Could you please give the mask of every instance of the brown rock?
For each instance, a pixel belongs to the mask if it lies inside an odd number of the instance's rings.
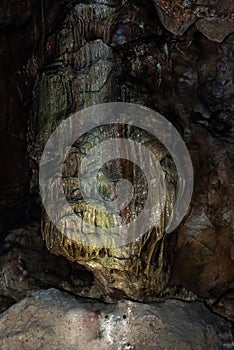
[[[196,27],[209,39],[217,42],[221,42],[229,35],[233,33],[234,33],[234,19],[217,19],[201,19],[196,22]]]
[[[224,37],[233,32],[234,6],[231,0],[220,2],[218,0],[210,2],[211,1],[204,1],[200,4],[193,0],[184,1],[182,0],[174,0],[169,2],[165,0],[154,0],[156,8],[162,23],[169,31],[176,35],[183,35],[188,30],[190,26],[200,18],[204,18],[198,25],[200,30],[212,40],[221,41]],[[212,25],[212,21],[216,25],[216,30]]]

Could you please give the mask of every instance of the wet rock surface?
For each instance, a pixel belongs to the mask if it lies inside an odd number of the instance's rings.
[[[52,289],[44,291],[39,291],[15,305],[0,316],[0,345],[2,350],[10,350],[14,348],[20,349],[70,350],[79,348],[80,350],[111,349],[121,350],[186,349],[233,349],[233,329],[229,322],[213,314],[199,302],[186,303],[176,300],[168,300],[162,303],[144,304],[123,300],[114,305],[109,305],[94,301],[76,299],[68,294]]]
[[[40,227],[41,209],[35,203],[40,203],[38,192],[38,164],[43,147],[51,132],[60,121],[79,109],[102,102],[121,101],[143,104],[164,114],[177,128],[185,140],[192,158],[195,176],[194,193],[190,209],[182,224],[173,234],[164,236],[149,264],[150,269],[159,264],[160,278],[155,280],[155,289],[150,297],[157,298],[160,293],[164,295],[178,294],[185,299],[199,298],[206,301],[214,311],[233,320],[234,263],[233,206],[233,133],[234,67],[233,2],[204,1],[200,6],[195,2],[170,1],[88,1],[84,2],[66,1],[25,1],[20,4],[2,1],[0,9],[4,16],[0,16],[1,36],[1,100],[2,107],[0,152],[2,161],[0,206],[2,210],[0,268],[1,283],[0,290],[2,310],[27,296],[33,291],[51,286],[67,290],[77,295],[84,295],[111,301],[110,297],[120,298],[134,293],[122,284],[122,291],[106,289],[106,283],[100,283],[99,273],[85,271],[80,265],[77,269],[62,257],[55,256],[46,250]],[[98,259],[99,269],[103,274],[103,260],[108,261],[108,254],[100,254]],[[149,244],[142,251],[141,260],[145,261],[151,248]],[[148,293],[134,294],[134,298],[149,300]],[[36,218],[37,222],[35,228],[27,224]],[[68,177],[73,178],[72,167],[68,167]],[[61,254],[59,248],[52,253]],[[115,277],[121,282],[118,272]],[[147,279],[140,281],[147,285]]]

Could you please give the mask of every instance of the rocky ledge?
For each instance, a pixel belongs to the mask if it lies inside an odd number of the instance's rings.
[[[184,302],[173,299],[158,303],[147,304],[123,300],[111,305],[87,299],[77,299],[70,295],[55,289],[49,289],[44,291],[39,291],[10,308],[0,316],[0,349],[5,350],[10,350],[14,349],[21,350],[41,349],[46,350],[94,350],[99,349],[108,350],[156,350],[165,349],[169,350],[178,349],[182,350],[223,349],[233,349],[233,329],[230,322],[212,313],[201,302]]]

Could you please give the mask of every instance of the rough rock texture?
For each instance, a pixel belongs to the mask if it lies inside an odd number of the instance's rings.
[[[37,219],[36,228],[40,225],[41,210],[34,204],[34,197],[39,203],[38,188],[38,163],[44,144],[57,123],[72,112],[95,103],[110,101],[123,101],[143,104],[161,112],[177,127],[187,144],[193,161],[195,177],[194,195],[188,215],[176,232],[165,237],[149,264],[150,269],[160,262],[159,272],[166,265],[161,281],[156,280],[155,299],[159,291],[167,295],[168,288],[176,294],[187,289],[186,297],[192,292],[205,301],[215,310],[233,320],[234,260],[233,214],[232,210],[233,202],[233,150],[232,141],[234,88],[233,83],[234,70],[233,65],[234,48],[233,21],[233,1],[204,1],[199,5],[194,1],[155,1],[157,13],[153,1],[88,1],[82,2],[62,1],[23,1],[20,6],[17,1],[2,1],[0,7],[0,46],[1,62],[0,101],[2,105],[0,148],[2,162],[0,201],[2,218],[1,225],[1,274],[4,282],[1,289],[3,308],[29,294],[33,290],[51,285],[63,288],[63,279],[70,285],[69,278],[60,273],[55,279],[44,273],[45,266],[32,264],[34,270],[28,273],[34,279],[31,287],[29,280],[16,282],[17,273],[25,275],[18,257],[23,254],[23,260],[29,261],[31,246],[22,241],[21,235],[28,235],[27,222]],[[57,276],[56,260],[63,266],[68,275],[72,273],[72,265],[61,258],[51,256],[30,228],[30,236],[34,243],[38,263],[46,257],[49,271]],[[98,261],[103,272],[102,262],[108,260],[107,254],[100,254]],[[115,298],[126,294],[126,283],[121,292],[111,293]],[[142,261],[147,260],[150,245],[143,250]],[[8,237],[9,227],[23,229],[12,234]],[[99,283],[100,297],[108,294],[105,288],[101,289]],[[82,289],[69,287],[72,292],[79,294]],[[97,296],[95,287],[89,295]],[[26,270],[31,266],[28,262]]]
[[[144,304],[127,301],[121,301],[112,306],[93,301],[77,300],[69,295],[54,289],[50,289],[46,291],[40,291],[27,298],[14,306],[0,316],[0,346],[2,350],[10,350],[14,349],[21,350],[41,349],[46,350],[94,350],[98,349],[107,350],[143,350],[166,349],[170,350],[177,349],[183,350],[224,349],[233,349],[233,329],[229,322],[213,314],[199,302],[187,303],[174,300],[169,300],[163,303]]]
[[[40,225],[37,223],[21,229],[16,229],[9,232],[6,237],[0,249],[0,312],[5,311],[7,307],[21,300],[36,290],[51,287],[56,287],[72,293],[76,295],[103,299],[104,296],[99,287],[95,282],[92,273],[88,273],[82,266],[76,263],[71,264],[64,258],[50,254],[46,248],[41,236]],[[105,301],[112,302],[112,300],[105,295]]]
[[[225,38],[229,35],[233,33],[234,33],[234,20],[232,19],[222,19],[218,20],[214,19],[201,19],[196,22],[196,26],[200,32],[201,32],[209,39],[213,41],[220,42],[224,41]]]
[[[198,27],[207,38],[211,38],[208,32],[213,32],[213,40],[221,41],[225,37],[223,27],[225,27],[226,32],[226,36],[232,32],[233,34],[234,5],[232,0],[225,0],[221,2],[219,0],[211,1],[207,0],[200,2],[193,0],[174,0],[170,1],[164,0],[154,0],[160,19],[164,26],[175,35],[182,35],[196,21],[203,23],[203,25]],[[212,29],[210,25],[213,21],[216,24]],[[223,32],[223,35],[219,33],[219,31]],[[199,20],[199,18],[203,18],[203,20]]]

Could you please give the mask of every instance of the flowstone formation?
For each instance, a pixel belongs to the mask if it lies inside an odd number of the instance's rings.
[[[98,281],[103,293],[115,297],[125,297],[142,300],[149,300],[159,294],[165,289],[167,280],[167,265],[163,259],[164,243],[164,231],[172,213],[176,197],[177,179],[175,166],[166,149],[145,132],[136,128],[128,126],[117,132],[115,125],[103,126],[92,132],[83,136],[71,150],[64,165],[63,174],[63,185],[66,198],[73,210],[82,221],[81,225],[77,227],[73,220],[66,224],[66,232],[73,232],[70,236],[63,234],[56,229],[48,216],[44,212],[42,230],[47,246],[53,253],[63,255],[73,262],[78,262],[90,270]],[[134,140],[138,140],[152,149],[166,174],[167,190],[166,204],[162,211],[159,222],[148,232],[139,236],[137,240],[133,239],[130,243],[124,246],[116,247],[116,241],[121,241],[121,237],[115,237],[115,243],[110,231],[108,236],[96,233],[99,237],[98,247],[91,243],[87,245],[79,241],[76,234],[76,230],[89,241],[89,235],[95,234],[95,227],[109,229],[130,223],[139,215],[144,208],[149,186],[141,169],[136,165],[125,159],[118,159],[105,163],[99,172],[97,177],[88,181],[86,190],[92,198],[92,192],[96,185],[102,198],[108,201],[114,200],[118,194],[117,183],[122,178],[128,179],[132,184],[134,189],[132,201],[118,212],[110,213],[101,204],[87,203],[82,195],[78,178],[81,160],[88,151],[107,138],[114,140],[114,135]],[[56,178],[51,180],[51,190],[48,199],[50,203],[54,202],[58,193]],[[60,208],[57,214],[61,220],[64,214],[64,209]],[[139,154],[138,157],[143,164],[143,155]],[[86,224],[92,225],[91,231]],[[129,151],[126,147],[125,154]],[[150,171],[154,171],[153,165]],[[153,198],[154,202],[159,198]]]
[[[81,193],[78,179],[79,169],[82,158],[94,146],[106,139],[118,137],[125,137],[144,144],[151,149],[164,170],[167,183],[167,195],[166,204],[158,224],[136,241],[131,242],[126,246],[117,248],[110,242],[103,242],[103,247],[87,246],[79,242],[74,235],[74,239],[69,238],[57,230],[44,212],[42,220],[42,233],[48,249],[55,254],[64,256],[72,262],[78,262],[94,274],[104,295],[115,297],[125,297],[142,300],[150,300],[161,294],[166,287],[168,277],[166,260],[163,259],[165,227],[172,212],[176,196],[177,180],[176,169],[173,161],[165,147],[145,131],[129,126],[108,125],[92,130],[86,134],[73,145],[65,162],[63,172],[63,180],[64,190],[67,199],[76,214],[83,219],[83,226],[79,228],[83,234],[88,236],[90,232],[85,228],[85,222],[98,227],[109,228],[128,223],[144,209],[144,203],[147,195],[147,185],[146,180],[138,167],[130,162],[123,159],[118,159],[104,165],[99,174],[96,184],[102,197],[111,201],[116,197],[116,184],[120,178],[127,178],[134,186],[134,196],[128,207],[124,208],[120,214],[108,214],[103,206],[85,203]],[[45,144],[54,128],[70,113],[98,103],[112,101],[121,100],[121,85],[116,84],[121,74],[121,68],[113,48],[118,44],[121,37],[121,27],[112,33],[111,28],[115,26],[119,16],[124,21],[125,7],[119,2],[113,4],[108,2],[102,5],[98,4],[77,4],[69,13],[56,33],[47,39],[46,52],[48,62],[38,79],[35,88],[33,117],[30,124],[30,133],[32,153],[35,162],[39,164]],[[51,180],[50,202],[57,196],[56,178]],[[137,90],[136,93],[141,99],[143,105],[147,103]],[[129,5],[127,5],[127,12],[131,20],[135,20],[130,13]],[[131,102],[138,102],[133,95]],[[58,215],[62,218],[64,214],[62,210]]]

